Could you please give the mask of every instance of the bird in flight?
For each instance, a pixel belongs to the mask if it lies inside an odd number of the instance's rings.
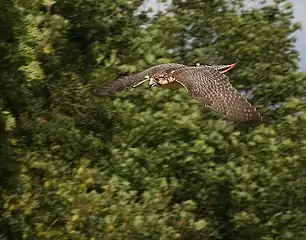
[[[262,118],[259,112],[248,101],[245,97],[232,86],[228,77],[224,74],[236,66],[236,64],[222,65],[196,64],[196,66],[188,66],[183,64],[173,63],[168,63],[166,64],[162,64],[151,67],[141,72],[123,77],[111,82],[100,88],[94,88],[93,94],[97,96],[102,97],[113,95],[121,91],[127,90],[136,87],[144,82],[148,82],[150,87],[159,87],[177,89],[182,87],[185,88],[189,95],[191,97],[218,114],[222,117],[228,120],[240,123],[262,123]]]

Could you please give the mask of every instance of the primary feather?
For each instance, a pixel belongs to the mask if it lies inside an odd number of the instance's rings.
[[[219,114],[226,119],[238,122],[251,122],[258,123],[262,121],[261,115],[257,112],[256,108],[251,105],[244,96],[235,89],[231,84],[228,77],[224,73],[233,68],[236,64],[226,65],[199,65],[196,67],[192,67],[181,64],[173,63],[166,64],[161,64],[147,69],[141,72],[121,78],[107,84],[103,88],[94,88],[94,94],[101,97],[114,94],[120,91],[126,90],[138,86],[144,82],[149,81],[150,86],[161,86],[167,88],[176,88],[180,86],[185,88],[190,96]]]

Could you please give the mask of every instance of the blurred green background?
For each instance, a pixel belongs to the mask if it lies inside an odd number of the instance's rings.
[[[306,73],[299,70],[299,53],[295,50],[296,32],[302,25],[294,19],[293,5],[288,0],[258,1],[254,8],[249,8],[244,0],[172,0],[164,12],[142,11],[143,0],[34,0],[1,0],[0,6],[0,239],[73,239],[80,240],[91,239],[153,239],[255,240],[306,239],[306,112],[305,107]],[[151,89],[145,84],[112,98],[96,98],[91,93],[88,84],[100,86],[119,77],[137,72],[157,64],[174,62],[192,65],[198,62],[221,64],[237,63],[237,67],[228,74],[234,87],[252,94],[250,100],[263,115],[263,124],[256,126],[245,126],[225,121],[189,97],[184,90]]]

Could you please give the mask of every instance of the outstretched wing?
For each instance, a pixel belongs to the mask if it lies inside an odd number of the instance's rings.
[[[199,67],[199,66],[206,67],[211,67],[217,70],[222,73],[225,73],[229,71],[235,67],[236,65],[236,63],[224,65],[211,65],[207,63],[197,63],[196,66]]]
[[[177,69],[186,67],[185,65],[181,64],[172,63],[168,63],[166,64],[162,64],[154,66],[143,71],[135,74],[126,76],[118,79],[107,84],[101,88],[94,88],[93,91],[94,95],[102,97],[105,96],[109,95],[113,95],[121,91],[125,91],[135,87],[149,80],[146,76],[150,76],[159,72],[161,72],[168,69]]]
[[[232,87],[228,77],[217,70],[212,68],[190,67],[189,68],[177,70],[171,75],[175,80],[186,88],[190,96],[204,105],[209,107],[227,119],[237,122],[251,122],[258,123],[262,121],[262,118],[256,110],[236,89]]]

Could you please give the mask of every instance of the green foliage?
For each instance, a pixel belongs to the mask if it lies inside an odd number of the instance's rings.
[[[0,177],[1,182],[0,199],[1,212],[0,227],[0,238],[5,239],[225,239],[295,239],[305,239],[305,203],[306,191],[305,170],[306,143],[304,130],[306,126],[305,100],[306,76],[297,70],[298,55],[295,51],[293,33],[301,27],[293,21],[292,5],[287,0],[259,5],[254,9],[245,8],[243,0],[185,1],[174,0],[165,14],[157,13],[151,19],[148,12],[139,12],[138,8],[143,2],[138,0],[124,1],[65,0],[61,1],[30,1],[21,0],[0,2],[0,33],[0,51],[4,57],[0,59]],[[120,76],[136,72],[153,65],[168,62],[180,62],[192,65],[197,62],[228,63],[238,62],[237,68],[229,73],[234,86],[253,95],[251,100],[263,114],[264,124],[257,126],[243,126],[226,122],[190,98],[184,90],[149,89],[145,84],[113,98],[97,98],[91,95],[90,86],[103,84]]]

